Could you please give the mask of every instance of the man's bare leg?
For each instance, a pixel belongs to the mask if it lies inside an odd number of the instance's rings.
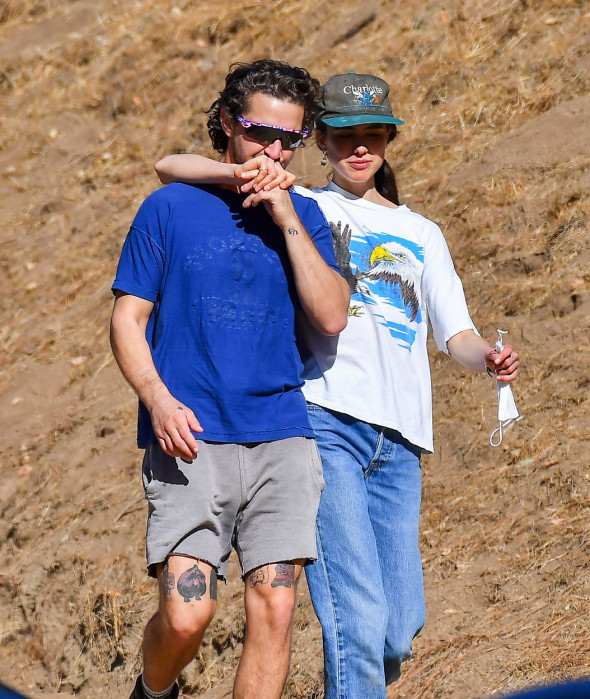
[[[269,564],[255,569],[247,574],[245,584],[246,634],[242,656],[235,681],[233,695],[234,699],[279,699],[289,671],[293,616],[295,604],[297,582],[302,569],[302,560],[293,562]]]
[[[172,685],[183,668],[195,657],[205,632],[215,613],[217,596],[217,571],[205,562],[188,557],[172,555],[158,569],[159,599],[159,609],[146,626],[143,643],[144,679],[149,688],[155,691],[160,691]]]

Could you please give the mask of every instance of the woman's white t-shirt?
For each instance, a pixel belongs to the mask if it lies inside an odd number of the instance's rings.
[[[317,201],[332,228],[337,261],[348,280],[351,291],[348,325],[340,335],[332,337],[322,335],[308,326],[304,326],[303,339],[308,351],[304,359],[305,396],[308,401],[369,423],[397,430],[407,439],[427,452],[433,452],[431,383],[426,343],[428,328],[432,329],[437,346],[447,353],[446,343],[454,335],[468,328],[476,331],[469,314],[461,282],[455,270],[444,236],[437,225],[406,207],[391,208],[360,199],[330,182],[326,188],[311,190],[297,186],[296,191]]]

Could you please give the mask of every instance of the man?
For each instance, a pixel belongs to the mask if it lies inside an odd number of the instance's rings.
[[[111,324],[111,344],[120,369],[139,397],[138,445],[146,449],[142,474],[149,506],[146,550],[148,570],[159,582],[159,609],[146,627],[143,644],[144,670],[133,689],[132,699],[178,697],[177,674],[193,659],[215,611],[217,578],[224,578],[232,544],[238,554],[245,582],[246,640],[234,687],[234,698],[280,698],[288,670],[296,585],[303,563],[316,557],[315,520],[322,483],[321,467],[301,390],[301,366],[295,343],[296,314],[303,312],[312,325],[325,334],[336,334],[346,326],[348,288],[334,261],[330,228],[314,202],[280,188],[244,195],[235,188],[173,184],[152,194],[140,207],[124,245],[113,288],[116,297]],[[268,60],[234,66],[217,101],[209,111],[208,128],[214,147],[222,153],[222,162],[240,164],[263,153],[282,171],[311,128],[319,85],[303,69]]]

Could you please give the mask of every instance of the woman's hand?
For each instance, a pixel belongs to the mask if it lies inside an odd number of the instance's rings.
[[[294,183],[296,179],[295,175],[286,171],[281,165],[265,155],[261,154],[250,160],[240,165],[237,165],[234,171],[234,176],[238,182],[245,182],[239,186],[242,193],[253,194],[263,191],[269,191],[278,187],[285,190],[290,188]]]
[[[447,347],[451,356],[466,368],[478,371],[487,370],[495,376],[500,382],[510,382],[517,378],[519,370],[519,356],[509,344],[505,345],[502,351],[498,351],[473,331],[469,329],[458,333],[447,341]]]
[[[519,357],[518,353],[514,351],[511,345],[505,345],[500,353],[491,347],[486,353],[485,358],[486,368],[493,371],[499,381],[508,382],[517,379],[519,368]]]

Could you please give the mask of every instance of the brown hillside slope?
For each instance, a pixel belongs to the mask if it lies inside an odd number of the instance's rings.
[[[443,226],[479,329],[491,340],[502,326],[523,356],[523,371],[514,392],[523,417],[495,450],[487,442],[494,425],[495,389],[489,378],[461,371],[443,355],[432,353],[437,453],[426,459],[422,532],[428,619],[402,680],[390,689],[390,697],[474,699],[557,678],[590,674],[588,542],[588,400],[590,377],[589,129],[590,14],[583,0],[374,1],[282,0],[263,2],[119,0],[0,0],[0,412],[4,429],[0,449],[0,677],[35,697],[78,694],[82,698],[127,696],[140,664],[140,633],[153,608],[154,590],[144,573],[143,544],[145,510],[139,476],[140,455],[134,447],[135,400],[112,361],[107,339],[111,283],[120,247],[136,207],[157,184],[151,165],[173,150],[209,152],[202,111],[214,100],[230,62],[270,56],[306,66],[321,79],[342,70],[373,71],[391,82],[395,109],[406,123],[390,150],[404,201]],[[228,697],[243,637],[240,584],[234,580],[221,590],[221,607],[200,655],[182,677],[185,696]],[[285,697],[321,697],[321,638],[304,587],[296,625],[293,666]],[[294,165],[307,183],[321,179],[318,151],[311,145]]]

